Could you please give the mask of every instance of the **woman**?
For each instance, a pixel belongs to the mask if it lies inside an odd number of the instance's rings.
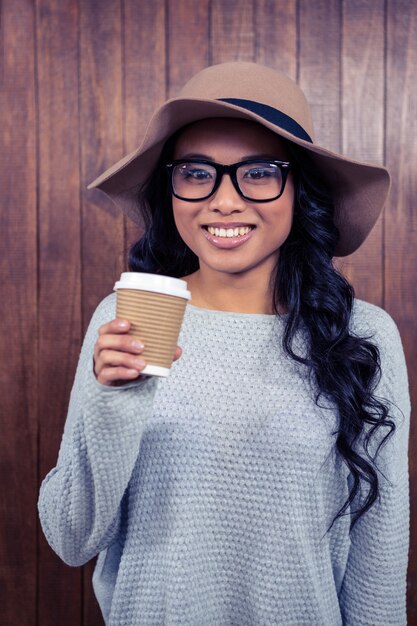
[[[94,314],[83,345],[58,462],[42,484],[39,507],[44,532],[53,549],[70,565],[81,565],[99,554],[93,583],[107,625],[146,625],[150,624],[327,626],[346,625],[398,626],[406,623],[405,598],[408,540],[408,485],[407,446],[410,409],[405,361],[397,326],[381,308],[353,298],[352,286],[333,268],[332,257],[350,254],[361,245],[377,219],[388,191],[389,179],[386,169],[358,163],[314,145],[308,104],[299,88],[282,74],[252,63],[230,63],[206,68],[188,82],[179,97],[167,102],[154,114],[141,147],[95,181],[134,219],[143,221],[146,231],[130,252],[130,270],[184,277],[193,296],[187,308],[171,373],[167,379],[143,376],[142,346],[128,335],[129,322],[115,319],[115,294],[106,297]]]

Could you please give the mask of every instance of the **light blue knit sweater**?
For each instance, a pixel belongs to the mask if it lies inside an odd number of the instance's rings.
[[[334,449],[337,420],[330,402],[314,403],[315,389],[304,368],[285,355],[281,343],[285,319],[269,315],[211,311],[188,304],[179,340],[183,353],[166,380],[145,376],[123,388],[101,386],[94,378],[92,356],[99,326],[115,317],[115,294],[103,300],[92,319],[82,349],[57,466],[44,478],[39,501],[40,519],[49,544],[66,563],[78,567],[99,554],[93,584],[107,624],[114,626],[405,626],[405,596],[409,516],[407,450],[410,405],[404,355],[396,324],[381,308],[356,300],[351,329],[359,335],[373,335],[381,351],[383,376],[377,394],[393,401],[392,414],[398,426],[395,436],[383,450],[379,465],[385,477],[380,476],[381,500],[359,522],[349,538],[349,518],[343,517],[326,533],[328,526],[348,495],[349,473]],[[295,350],[306,355],[303,336],[299,332]]]

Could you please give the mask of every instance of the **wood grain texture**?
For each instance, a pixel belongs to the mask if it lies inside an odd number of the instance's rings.
[[[115,280],[123,268],[122,252],[124,241],[124,229],[123,216],[115,204],[98,190],[87,191],[86,187],[89,182],[123,156],[122,119],[122,31],[120,2],[102,2],[100,13],[92,3],[80,3],[80,130],[82,201],[82,303],[84,332],[93,312],[100,300],[112,291]],[[95,560],[84,567],[83,624],[92,626],[104,623],[93,591],[91,580],[95,564]]]
[[[34,9],[28,4],[20,8],[11,0],[6,0],[2,7],[2,70],[1,109],[3,113],[0,133],[1,143],[0,183],[2,207],[0,213],[1,250],[0,255],[0,282],[2,289],[0,312],[2,327],[0,346],[0,424],[1,428],[0,451],[0,475],[2,479],[0,502],[0,587],[1,623],[5,626],[31,626],[36,613],[37,475],[37,376],[37,254],[36,231],[36,130],[34,46]]]
[[[151,2],[139,3],[134,0],[124,0],[124,61],[123,65],[124,103],[124,123],[123,132],[125,153],[132,151],[138,147],[143,139],[148,122],[157,105],[161,104],[166,99],[166,27],[166,13],[164,0],[155,0]],[[131,220],[125,219],[125,254],[131,244],[141,237],[141,231]]]
[[[93,2],[80,3],[80,132],[81,169],[82,235],[82,299],[84,330],[99,301],[111,292],[115,282],[123,268],[124,223],[122,213],[108,197],[99,190],[87,190],[87,184],[123,156],[122,52],[122,19],[121,4],[119,0],[102,0],[99,11]]]
[[[255,61],[281,71],[285,73],[295,81],[297,77],[297,5],[296,0],[255,0],[254,10],[255,14]]]
[[[108,197],[98,190],[86,191],[87,184],[124,155],[123,148],[123,106],[122,35],[124,26],[121,1],[102,0],[99,12],[95,3],[80,3],[80,129],[82,204],[82,304],[84,333],[94,310],[101,299],[112,292],[114,283],[124,268],[124,219],[122,213]],[[84,567],[83,626],[97,626],[104,623],[92,586],[92,577],[96,559]]]
[[[39,270],[40,274],[39,293],[39,377],[38,398],[41,421],[39,441],[40,473],[42,478],[55,465],[81,340],[80,263],[80,202],[78,84],[78,8],[76,0],[60,3],[49,0],[37,0],[37,55],[39,119]],[[53,553],[41,534],[39,561],[39,623],[43,626],[72,626],[78,623],[81,615],[81,569],[69,569]]]
[[[416,354],[417,336],[416,311],[417,225],[416,199],[417,195],[416,170],[417,154],[417,93],[416,89],[417,79],[417,6],[415,2],[389,0],[387,6],[387,73],[386,90],[387,104],[386,127],[386,161],[392,176],[392,186],[384,221],[385,253],[384,257],[385,277],[385,307],[395,319],[402,335],[408,367],[413,407],[417,407],[417,387],[416,380],[417,358]],[[409,624],[417,625],[417,444],[416,420],[412,418],[410,439],[411,543],[409,570],[408,603]]]
[[[210,23],[209,0],[177,0],[176,3],[167,3],[168,13],[167,17],[168,27],[168,42],[167,57],[168,61],[167,74],[167,97],[174,97],[190,78],[200,70],[209,65],[209,39]]]
[[[211,55],[210,53],[211,64],[233,61],[254,61],[255,53],[254,5],[254,0],[212,0],[211,41]]]
[[[384,118],[385,110],[384,93],[385,79],[384,56],[384,0],[376,0],[372,3],[362,0],[347,0],[343,3],[341,64],[342,78],[342,107],[341,111],[342,131],[342,152],[355,159],[383,165],[384,160]],[[339,259],[338,265],[354,287],[357,297],[380,306],[383,306],[383,220],[382,214],[366,242],[350,257]]]
[[[340,94],[341,81],[340,70],[341,15],[341,3],[337,0],[318,0],[313,3],[308,0],[299,0],[299,82],[310,104],[315,130],[315,137],[317,142],[327,148],[338,151],[341,147]]]

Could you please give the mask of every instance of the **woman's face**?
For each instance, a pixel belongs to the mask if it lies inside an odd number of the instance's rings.
[[[291,229],[293,216],[294,184],[290,173],[283,194],[278,199],[263,203],[244,199],[235,189],[229,176],[225,174],[217,191],[207,199],[194,202],[172,198],[174,219],[178,230],[185,243],[199,257],[200,269],[232,274],[250,272],[254,270],[267,272],[269,276],[275,267],[281,245],[286,241]],[[260,125],[246,120],[220,118],[200,121],[191,124],[180,134],[175,146],[174,159],[200,158],[227,165],[253,158],[289,160],[289,156],[282,141],[272,132]],[[212,238],[207,229],[209,225],[227,229],[236,225],[253,227],[249,235],[236,245],[225,237],[217,235]]]

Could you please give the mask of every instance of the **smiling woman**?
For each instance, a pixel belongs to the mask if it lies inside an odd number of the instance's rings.
[[[57,465],[43,482],[39,503],[42,527],[53,549],[70,565],[80,565],[98,555],[93,584],[106,622],[110,626],[165,624],[213,626],[276,624],[288,626],[404,626],[408,538],[408,473],[407,450],[410,407],[406,366],[400,337],[393,319],[380,308],[354,298],[353,288],[333,266],[333,257],[350,254],[366,239],[382,208],[390,182],[386,169],[357,162],[314,144],[309,106],[298,86],[280,73],[252,63],[227,63],[205,69],[190,80],[178,96],[156,110],[142,145],[94,182],[145,228],[141,239],[130,249],[129,269],[186,279],[193,298],[187,307],[172,370],[165,380],[143,375],[142,345],[128,336],[129,321],[115,319],[115,296],[110,294],[96,310],[84,342]]]
[[[256,123],[244,120],[219,118],[195,122],[181,132],[175,141],[174,158],[181,163],[185,161],[189,172],[191,155],[197,154],[212,162],[209,183],[195,185],[183,182],[177,183],[176,168],[171,169],[172,187],[182,192],[172,197],[172,207],[176,227],[182,239],[199,259],[199,270],[185,277],[192,287],[193,303],[204,302],[207,308],[246,312],[271,313],[272,296],[270,278],[278,260],[279,249],[290,233],[292,223],[294,192],[292,177],[284,178],[278,165],[269,163],[273,159],[282,159],[288,168],[288,154],[282,140],[273,133]],[[220,176],[215,167],[237,164],[233,171]],[[218,280],[221,273],[222,301],[217,287]],[[269,161],[261,162],[262,154],[269,154]],[[249,226],[248,233],[234,231]],[[267,183],[258,184],[267,177]]]

